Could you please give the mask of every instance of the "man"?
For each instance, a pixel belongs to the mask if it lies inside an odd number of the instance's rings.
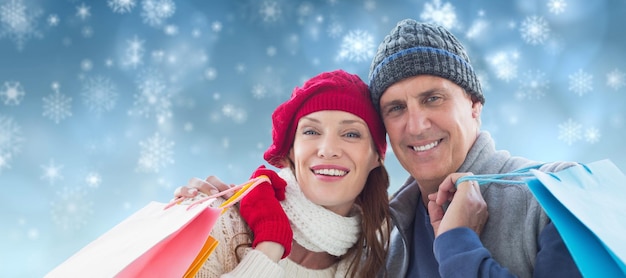
[[[478,80],[463,46],[450,32],[441,27],[402,19],[381,42],[370,68],[370,90],[372,100],[382,116],[392,148],[400,163],[412,175],[394,195],[390,203],[394,225],[387,262],[387,277],[504,277],[508,276],[529,277],[576,277],[581,275],[556,229],[526,186],[493,183],[479,187],[476,182],[462,182],[455,188],[455,181],[462,175],[504,173],[541,163],[524,158],[511,156],[507,151],[497,151],[489,133],[480,129],[480,117],[485,100]],[[543,165],[540,170],[553,172],[569,167],[574,163],[552,163]]]

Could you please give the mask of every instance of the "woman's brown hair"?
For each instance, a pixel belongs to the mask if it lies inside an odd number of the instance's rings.
[[[357,197],[355,204],[359,205],[362,211],[362,221],[361,223],[362,231],[356,243],[343,257],[353,258],[349,268],[349,273],[350,277],[375,277],[385,266],[385,262],[391,227],[391,223],[388,194],[389,178],[386,168],[382,165],[372,170],[369,175],[363,190]]]

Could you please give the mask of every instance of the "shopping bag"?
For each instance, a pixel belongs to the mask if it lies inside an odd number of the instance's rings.
[[[527,184],[557,228],[584,277],[626,277],[626,177],[621,170],[608,159],[584,165],[579,165],[554,173],[545,173],[535,170],[531,170],[537,179],[531,179]]]
[[[558,172],[546,173],[537,170],[533,167],[507,174],[467,176],[460,180],[475,180],[480,183],[493,182],[516,183],[520,181],[503,179],[508,177],[521,176],[528,176],[522,182],[527,185],[552,221],[559,232],[579,269],[584,277],[626,277],[626,176],[616,165],[609,160],[602,160],[591,163],[576,165]]]
[[[266,176],[260,176],[247,182],[215,195],[209,196],[186,205],[180,204],[180,198],[168,203],[152,201],[148,204],[84,247],[50,272],[44,277],[193,277],[219,242],[209,236],[212,228],[221,214],[226,209],[237,202],[257,185],[270,179]],[[218,208],[210,207],[211,202],[217,197],[233,191],[237,192]]]

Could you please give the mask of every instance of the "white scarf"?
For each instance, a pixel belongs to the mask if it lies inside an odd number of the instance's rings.
[[[340,256],[346,253],[356,242],[361,231],[361,225],[360,210],[355,206],[348,217],[341,216],[314,203],[305,197],[298,184],[293,173],[290,168],[284,168],[278,173],[287,183],[285,200],[281,202],[283,208],[290,221],[294,236],[294,240],[307,249],[314,252],[321,252],[323,251],[335,256]]]

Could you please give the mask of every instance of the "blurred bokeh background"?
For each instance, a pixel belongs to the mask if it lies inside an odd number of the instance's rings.
[[[608,158],[626,170],[624,151],[626,92],[626,41],[623,29],[626,23],[626,0],[421,1],[343,0],[295,1],[287,0],[0,0],[0,272],[2,277],[40,277],[101,234],[150,201],[169,202],[175,188],[194,178],[213,174],[230,183],[244,183],[253,169],[264,162],[261,155],[270,143],[271,111],[289,96],[293,88],[319,72],[341,68],[357,74],[367,81],[368,68],[379,43],[399,19],[409,18],[438,23],[449,28],[465,44],[481,80],[487,100],[483,113],[483,128],[491,132],[499,148],[543,161],[564,160],[587,162]],[[386,163],[392,177],[392,192],[407,178],[390,150]]]

